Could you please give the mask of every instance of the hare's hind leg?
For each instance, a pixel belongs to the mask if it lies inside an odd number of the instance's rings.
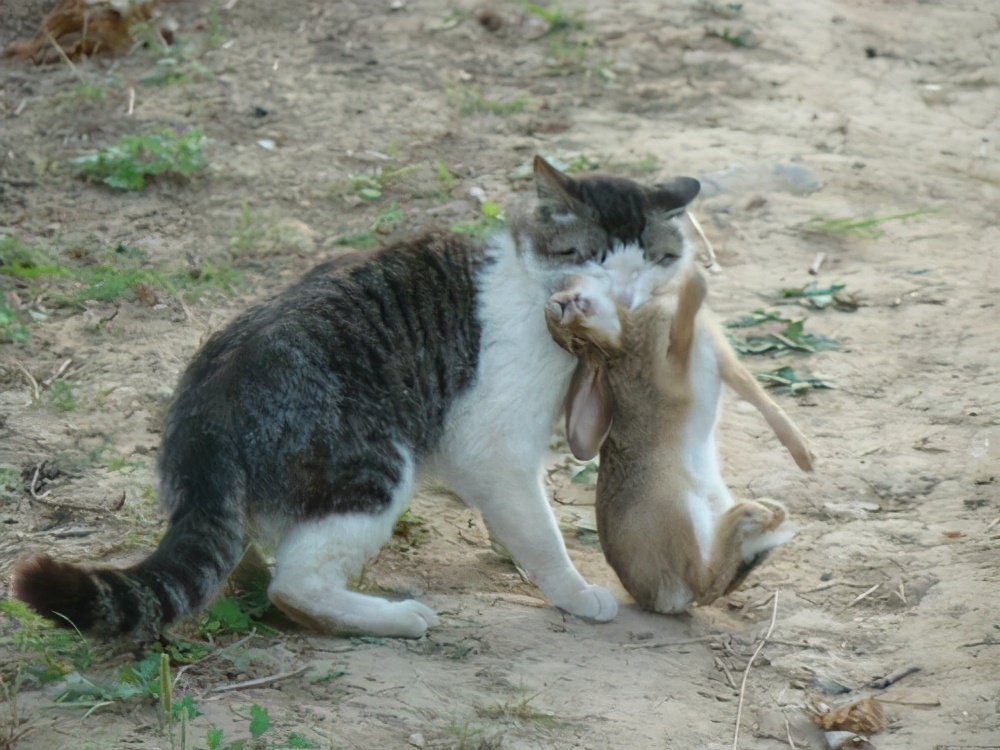
[[[751,571],[764,561],[772,549],[791,539],[793,531],[786,523],[787,511],[778,503],[768,500],[737,503],[718,518],[712,556],[708,569],[708,582],[698,600],[700,604],[707,604],[739,587]]]
[[[766,392],[750,371],[739,361],[721,331],[716,328],[713,333],[716,344],[716,353],[722,380],[743,399],[754,406],[764,417],[781,442],[790,453],[798,466],[805,471],[812,471],[814,456],[804,435],[788,415]]]

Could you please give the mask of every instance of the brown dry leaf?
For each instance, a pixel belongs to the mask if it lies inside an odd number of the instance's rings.
[[[869,735],[880,731],[885,725],[884,709],[879,701],[873,697],[868,697],[834,708],[817,698],[812,699],[810,706],[815,722],[826,731],[836,730]]]
[[[39,64],[58,60],[58,53],[52,46],[53,39],[68,58],[73,59],[105,53],[115,55],[126,53],[135,44],[129,30],[133,25],[147,21],[152,17],[157,0],[59,0],[54,9],[43,18],[38,32],[33,39],[15,41],[4,51],[4,56],[30,59]]]

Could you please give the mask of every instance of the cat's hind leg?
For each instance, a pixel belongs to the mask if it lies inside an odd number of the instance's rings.
[[[429,607],[415,600],[391,601],[347,589],[348,582],[358,575],[366,562],[375,556],[391,536],[396,519],[408,503],[413,490],[414,476],[412,462],[407,462],[402,477],[378,512],[332,513],[322,518],[300,522],[285,537],[277,550],[275,570],[268,592],[273,603],[293,620],[306,627],[321,632],[351,632],[382,636],[418,638],[439,622],[436,613]]]

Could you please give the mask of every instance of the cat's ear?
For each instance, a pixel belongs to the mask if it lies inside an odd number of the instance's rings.
[[[580,215],[584,205],[577,199],[575,186],[572,178],[553,167],[541,155],[535,155],[533,162],[533,169],[537,193],[540,205],[548,216],[564,214]]]
[[[580,358],[573,376],[566,399],[566,430],[569,447],[576,458],[582,460],[589,460],[597,455],[612,426],[613,398],[605,369],[599,364],[591,361],[587,358]]]
[[[652,194],[654,207],[671,215],[680,214],[696,198],[700,191],[700,182],[694,178],[686,177],[678,177],[668,182],[655,185]]]

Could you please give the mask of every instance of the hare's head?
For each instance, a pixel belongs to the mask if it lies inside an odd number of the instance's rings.
[[[547,326],[553,338],[560,346],[576,356],[609,359],[615,357],[621,350],[623,334],[627,319],[627,310],[613,294],[612,281],[607,274],[598,276],[579,276],[572,279],[566,289],[551,296],[546,304],[545,315]]]
[[[657,283],[666,283],[693,253],[684,231],[685,209],[699,192],[700,184],[693,178],[679,177],[662,184],[645,186],[631,180],[597,174],[574,178],[557,170],[539,156],[534,159],[535,198],[512,212],[511,227],[519,252],[547,270],[565,273],[578,272],[581,267],[601,267],[611,270],[617,284],[624,285],[641,272],[656,268]]]

